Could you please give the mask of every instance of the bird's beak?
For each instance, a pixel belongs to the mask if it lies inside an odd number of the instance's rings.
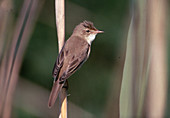
[[[104,33],[104,31],[97,30],[93,32],[97,34],[100,33]]]

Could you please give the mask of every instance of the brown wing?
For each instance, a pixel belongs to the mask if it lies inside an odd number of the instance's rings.
[[[59,54],[59,56],[58,56],[56,61],[54,65],[53,72],[52,70],[52,75],[55,81],[59,78],[58,77],[60,70],[63,65],[64,61],[64,48],[65,44]]]
[[[60,81],[57,81],[58,79],[59,74],[62,67],[64,63],[64,46],[66,45],[64,45],[57,58],[56,62],[55,62],[53,70],[52,75],[54,79],[54,81],[52,89],[50,94],[48,103],[48,107],[51,108],[54,104],[61,89],[64,84],[60,84]]]
[[[81,66],[87,59],[89,55],[90,51],[90,45],[84,40],[79,37],[73,37],[69,39],[68,39],[62,49],[60,53],[54,66],[53,73],[54,81],[55,79],[53,86],[49,99],[49,107],[53,107],[52,106],[55,102],[56,99],[67,78],[73,74],[77,69],[81,67]]]
[[[48,105],[50,109],[54,104],[60,91],[64,84],[67,78],[73,74],[76,70],[80,68],[82,64],[86,61],[89,55],[90,51],[90,46],[88,45],[87,47],[80,51],[81,52],[77,55],[79,56],[72,55],[71,58],[70,58],[64,62],[64,56],[67,56],[67,51],[63,50],[61,52],[58,58],[54,67],[53,74],[53,76],[55,79],[52,90],[50,94]],[[63,63],[67,63],[67,62],[68,60],[68,65],[66,64],[67,65],[66,69],[65,66]],[[62,72],[61,68],[64,68],[64,72]],[[60,73],[64,73],[61,76]],[[60,77],[60,79],[57,78]]]
[[[61,79],[59,79],[61,83],[63,82],[69,77],[77,70],[80,68],[87,59],[89,55],[90,49],[89,45],[85,50],[81,50],[80,54],[77,56],[73,55],[72,57],[72,61],[71,59],[68,65],[66,70],[60,78]]]

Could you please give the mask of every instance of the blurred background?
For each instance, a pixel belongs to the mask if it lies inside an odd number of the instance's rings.
[[[127,49],[138,43],[137,47],[131,49],[134,50],[136,49],[140,51],[135,53],[137,56],[136,60],[140,59],[141,53],[140,50],[145,49],[145,47],[139,49],[138,47],[143,42],[135,42],[128,43],[128,37],[134,38],[132,35],[136,34],[135,28],[140,29],[137,33],[137,37],[144,34],[140,33],[144,31],[147,35],[146,27],[140,27],[140,22],[141,18],[145,25],[147,25],[147,7],[145,7],[146,2],[136,2],[132,0],[107,0],[103,1],[99,0],[65,0],[66,32],[66,39],[68,39],[76,25],[85,20],[92,21],[97,29],[104,31],[104,34],[98,34],[92,45],[92,48],[90,56],[86,63],[73,75],[69,78],[68,101],[68,118],[114,118],[119,117],[121,110],[122,106],[128,102],[129,97],[125,96],[131,96],[131,89],[135,90],[142,86],[142,91],[145,91],[142,95],[145,95],[146,90],[147,80],[141,86],[140,81],[136,81],[135,88],[121,88],[122,77],[124,82],[125,86],[133,86],[134,82],[130,84],[124,80],[127,76],[122,74],[127,72],[133,68],[131,67],[124,67],[127,63],[126,56],[131,52],[127,53]],[[30,0],[32,4],[23,0],[0,0],[1,10],[0,9],[1,42],[0,46],[1,79],[2,77],[2,67],[7,67],[11,65],[8,61],[10,61],[11,55],[10,51],[14,51],[14,58],[20,57],[18,60],[19,66],[18,72],[19,74],[15,80],[12,94],[11,118],[56,118],[58,107],[57,109],[58,99],[54,108],[48,109],[47,105],[50,92],[53,83],[52,72],[53,67],[58,54],[58,45],[55,18],[54,0],[35,0],[34,2]],[[166,43],[165,59],[166,71],[165,75],[166,83],[168,83],[170,76],[168,68],[170,67],[170,52],[169,54],[170,37],[169,32],[170,30],[168,5],[166,5],[167,11],[165,14],[167,26],[165,36]],[[146,101],[142,99],[146,98],[141,96],[136,102],[136,98],[132,95],[135,102],[139,103],[136,108],[139,108],[138,115],[133,116],[146,116],[141,114],[145,113],[147,111],[141,109],[145,108]],[[170,113],[168,111],[170,108],[170,104],[169,93],[170,89],[166,84],[165,93],[167,98],[165,102],[166,108],[162,111],[165,111],[165,117],[170,117]],[[132,66],[137,65],[146,65],[150,62],[146,55],[147,49],[142,53],[146,59],[144,63],[132,62]],[[16,34],[19,34],[17,40],[17,46],[11,49],[13,43],[11,39],[15,39]],[[23,13],[23,10],[27,8],[33,10],[30,12],[31,18],[29,18],[29,12]],[[128,90],[123,96],[120,101],[120,93],[124,89]],[[133,15],[135,23],[139,25],[135,25],[130,28],[132,21],[132,14]],[[25,29],[28,33],[21,35],[24,28],[24,22],[29,22],[25,25]],[[21,51],[21,57],[15,53],[17,50]],[[21,25],[21,30],[15,29],[19,25]],[[132,105],[132,111],[135,109],[134,105]],[[20,42],[25,37],[24,43]],[[142,94],[138,90],[138,96]],[[24,15],[23,23],[22,22],[22,15]],[[149,42],[145,41],[146,47]],[[3,106],[2,105],[1,114],[3,111]],[[125,118],[126,118],[126,115],[121,115]],[[144,78],[148,78],[148,76],[144,76]],[[147,71],[142,71],[142,72],[147,73]],[[6,65],[2,66],[4,62]],[[141,67],[144,69],[148,67]],[[1,86],[3,86],[1,80]],[[125,103],[121,101],[127,101]],[[142,104],[143,107],[139,106]]]

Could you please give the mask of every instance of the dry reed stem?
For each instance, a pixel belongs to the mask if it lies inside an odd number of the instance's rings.
[[[0,24],[1,28],[0,26],[0,96],[1,94],[0,99],[0,115],[2,112],[3,102],[4,98],[3,93],[4,89],[4,85],[6,78],[5,78],[7,59],[8,61],[7,56],[4,55],[8,52],[7,51],[6,49],[8,49],[10,40],[9,39],[10,35],[11,36],[9,32],[11,32],[12,27],[11,23],[12,25],[12,16],[10,11],[12,8],[12,1],[8,0],[4,0],[0,2],[0,22],[1,20]]]
[[[66,88],[62,88],[61,92],[60,93],[60,98],[61,102],[60,100],[62,106],[61,107],[61,112],[59,116],[59,118],[67,118],[67,92]]]
[[[65,10],[64,0],[55,0],[55,6],[56,20],[57,31],[58,37],[58,39],[59,53],[62,48],[64,44],[65,38],[65,12],[64,8]]]
[[[1,20],[0,24],[1,28],[0,26],[0,66],[1,64],[2,59],[4,52],[5,47],[6,49],[6,43],[8,40],[10,28],[12,29],[11,22],[12,22],[11,18],[12,19],[11,15],[11,11],[12,7],[13,7],[12,2],[11,0],[2,0],[0,3],[0,22]],[[0,79],[2,79],[1,77]],[[5,39],[7,40],[4,40]]]
[[[5,63],[9,63],[8,64],[6,76],[6,80],[3,91],[4,100],[3,103],[4,103],[2,107],[3,107],[3,113],[2,117],[5,118],[10,118],[11,112],[11,107],[13,94],[15,90],[16,85],[18,80],[19,72],[21,65],[22,60],[24,51],[26,47],[30,35],[32,31],[32,28],[34,24],[40,10],[40,6],[43,4],[38,4],[38,0],[25,0],[24,3],[23,7],[21,11],[19,19],[17,21],[16,27],[14,31],[14,35],[12,41],[9,51],[9,60]],[[8,56],[8,52],[6,55]],[[42,1],[41,3],[43,3]]]
[[[166,39],[166,19],[167,13],[166,15],[167,1],[165,0],[149,0],[148,3],[149,13],[148,11],[149,20],[150,46],[151,61],[150,76],[148,85],[148,89],[146,111],[146,117],[149,118],[163,118],[164,116],[166,100],[167,88],[167,62]]]
[[[146,35],[147,31],[147,17],[146,0],[140,0],[138,1],[137,1],[134,7],[134,26],[133,33],[134,39],[132,53],[133,51],[132,58],[133,56],[132,62],[133,60],[133,67],[132,74],[133,72],[132,79],[132,102],[132,113],[133,117],[142,117],[143,108],[144,100],[146,92],[146,88],[148,77],[147,73],[148,73],[149,60],[149,56],[148,54],[149,50],[148,46],[149,42]]]
[[[142,117],[143,115],[143,108],[145,99],[146,91],[147,86],[146,88],[148,78],[149,56],[149,41],[147,38],[147,17],[146,12],[147,14],[146,4],[146,0],[139,0],[135,2],[133,2],[133,6],[132,17],[127,40],[127,47],[125,63],[123,77],[121,94],[120,101],[120,117],[124,118],[125,117],[129,118],[134,117]]]
[[[59,53],[62,48],[64,44],[65,38],[65,5],[64,0],[55,0],[55,7],[56,21],[57,31],[58,37],[58,39]],[[59,109],[61,110],[60,113],[59,118],[67,118],[67,92],[66,88],[62,88],[62,89],[59,95],[60,107]]]

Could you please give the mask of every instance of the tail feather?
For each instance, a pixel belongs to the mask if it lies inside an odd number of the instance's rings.
[[[57,81],[53,84],[52,90],[50,94],[49,100],[48,103],[48,107],[51,108],[54,104],[57,98],[62,87],[62,84],[58,84],[60,83]]]

